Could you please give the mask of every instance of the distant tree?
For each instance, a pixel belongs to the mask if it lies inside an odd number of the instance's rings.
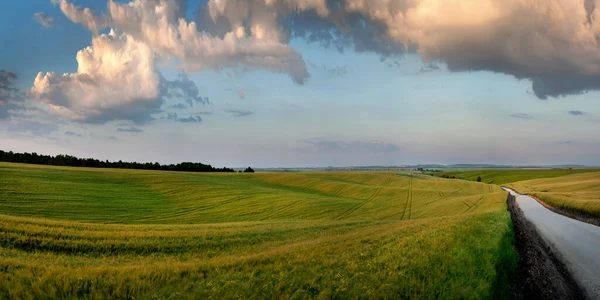
[[[478,176],[477,178],[477,182],[481,182],[482,180],[481,176]]]
[[[170,171],[203,172],[236,172],[232,169],[228,168],[215,168],[210,165],[192,162],[183,162],[178,164],[162,165],[157,162],[155,163],[125,162],[121,161],[115,162],[110,162],[109,160],[103,161],[91,158],[78,158],[73,156],[60,154],[56,156],[41,155],[36,153],[14,153],[11,151],[7,152],[0,150],[0,161],[6,162],[34,164],[80,167],[122,168],[131,169],[163,170]]]
[[[255,171],[250,167],[247,168],[243,171],[246,173],[254,173]]]

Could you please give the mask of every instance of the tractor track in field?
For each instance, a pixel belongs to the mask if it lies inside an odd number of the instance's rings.
[[[444,195],[439,199],[438,199],[425,203],[424,206],[430,205],[431,204],[448,198],[460,190],[461,189],[456,189],[458,190],[454,190],[448,194],[447,195],[440,191],[441,195]]]
[[[302,201],[297,200],[287,205],[277,208],[276,208],[268,215],[263,218],[263,220],[266,220],[272,216],[276,216],[277,214],[289,209],[302,203]]]
[[[391,182],[392,176],[389,176],[387,180],[364,202],[360,203],[354,208],[350,209],[347,211],[341,214],[335,218],[339,220],[341,219],[352,214],[357,211],[365,205],[375,199],[380,193],[383,188],[384,188]]]
[[[408,219],[412,218],[411,217],[412,207],[412,180],[409,180],[409,187],[407,191],[407,198],[404,210],[402,214],[401,218],[403,221],[408,209]]]
[[[349,183],[344,184],[338,191],[337,191],[332,195],[336,196],[340,196],[342,192],[346,189],[352,184]]]
[[[465,213],[471,211],[471,209],[476,210],[479,206],[481,202],[485,197],[487,195],[483,194],[477,201],[476,200],[473,204],[469,205],[464,201],[462,202],[468,207],[465,211]]]

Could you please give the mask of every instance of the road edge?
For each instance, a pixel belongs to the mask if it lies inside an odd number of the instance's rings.
[[[507,200],[507,208],[510,213],[513,224],[514,234],[514,244],[519,256],[517,272],[513,289],[512,299],[587,299],[585,292],[576,282],[571,273],[558,255],[552,252],[551,248],[538,232],[534,224],[526,219],[516,200],[516,197],[509,193]]]

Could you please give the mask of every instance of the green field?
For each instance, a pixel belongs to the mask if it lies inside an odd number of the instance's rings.
[[[506,193],[494,185],[407,174],[354,172],[340,173],[285,173],[217,174],[48,167],[0,163],[0,299],[65,298],[317,298],[466,298],[473,299],[506,297],[509,292],[507,279],[515,269],[516,255],[512,247],[512,224],[505,205]]]
[[[600,217],[600,172],[587,173],[575,174],[561,177],[529,180],[522,181],[509,184],[508,186],[520,192],[532,195],[554,207],[573,211],[596,217]]]
[[[479,176],[482,178],[482,182],[491,184],[502,185],[508,183],[526,180],[542,178],[548,178],[559,177],[573,174],[593,172],[598,172],[598,169],[483,169],[479,170],[473,169],[467,170],[457,170],[431,173],[429,174],[437,177],[448,176],[453,176],[457,178],[472,181],[476,181]]]

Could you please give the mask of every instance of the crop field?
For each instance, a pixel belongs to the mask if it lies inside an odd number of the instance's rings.
[[[508,279],[516,267],[516,254],[512,247],[512,226],[505,202],[507,194],[497,186],[480,183],[442,179],[426,176],[380,172],[215,174],[101,169],[67,168],[12,164],[0,164],[0,299],[77,298],[353,298],[361,296],[375,298],[496,298],[509,296]]]
[[[480,170],[471,169],[467,170],[459,170],[439,172],[432,173],[430,174],[437,177],[448,176],[453,176],[457,178],[472,181],[476,181],[480,175],[482,179],[482,182],[491,184],[502,185],[508,183],[526,180],[542,178],[552,178],[581,173],[596,172],[600,171],[597,169],[482,169]]]
[[[600,217],[600,172],[576,174],[560,177],[522,181],[509,184],[508,186],[520,192],[532,195],[552,206],[593,216]]]

